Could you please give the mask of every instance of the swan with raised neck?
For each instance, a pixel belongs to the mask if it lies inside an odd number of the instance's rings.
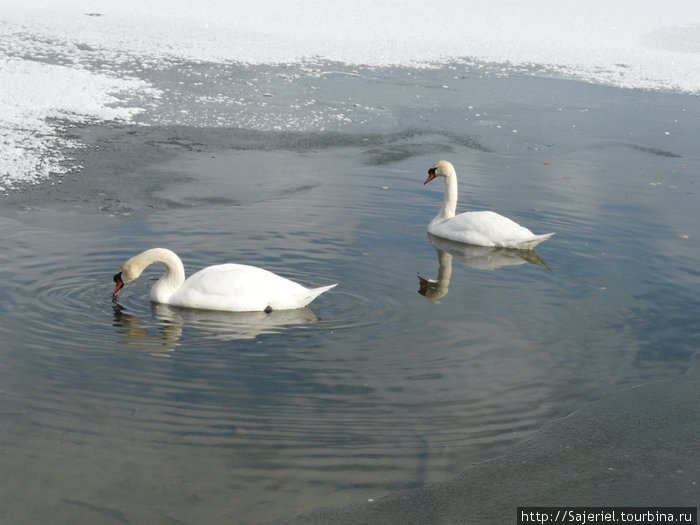
[[[159,263],[165,266],[165,272],[152,287],[150,293],[151,300],[158,303],[191,308],[230,311],[264,311],[283,310],[301,308],[307,305],[322,293],[336,286],[336,284],[315,288],[308,288],[261,268],[245,265],[229,263],[207,267],[185,279],[185,270],[181,260],[173,251],[163,248],[151,248],[131,258],[119,266],[114,276],[115,288],[113,294],[115,298],[124,285],[139,277],[145,268],[154,263]]]
[[[456,214],[456,208],[458,196],[458,186],[457,175],[453,165],[449,161],[439,160],[429,170],[424,185],[438,177],[444,177],[445,184],[444,202],[439,212],[431,221],[428,226],[428,232],[439,237],[467,244],[492,247],[500,247],[518,249],[531,249],[541,242],[551,237],[554,233],[535,235],[530,230],[499,214],[491,211],[479,211]]]

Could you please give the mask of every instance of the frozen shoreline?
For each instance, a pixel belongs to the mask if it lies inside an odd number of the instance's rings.
[[[235,62],[251,64],[289,64],[318,59],[354,65],[385,66],[413,66],[466,58],[482,62],[553,67],[624,87],[674,89],[691,92],[699,90],[698,73],[689,67],[696,63],[700,40],[697,34],[698,13],[693,0],[632,2],[576,1],[564,3],[547,0],[526,3],[439,0],[428,5],[407,1],[400,3],[352,2],[309,2],[289,4],[275,0],[247,6],[211,0],[197,2],[158,0],[144,4],[131,0],[117,6],[103,0],[73,0],[53,6],[35,6],[14,0],[3,6],[3,21],[11,38],[10,53],[29,45],[24,51],[46,52],[46,42],[54,44],[53,54],[69,49],[83,57],[101,57],[108,63],[123,64],[130,56],[145,59],[152,65],[174,58],[198,62]],[[26,36],[38,37],[31,43]]]
[[[71,161],[71,149],[82,145],[63,138],[61,119],[70,124],[89,122],[131,122],[137,114],[141,123],[162,121],[162,100],[170,95],[187,99],[212,80],[190,77],[186,70],[191,64],[248,65],[253,73],[257,66],[314,64],[317,74],[335,63],[348,67],[439,67],[454,63],[507,75],[525,71],[617,87],[700,94],[700,24],[693,1],[632,3],[588,2],[558,2],[543,0],[522,7],[509,2],[463,2],[457,4],[444,0],[431,4],[379,4],[375,2],[287,4],[269,0],[266,7],[233,7],[211,0],[200,2],[128,2],[116,7],[105,1],[72,0],[47,7],[11,0],[3,5],[0,44],[0,189],[8,191],[80,168]],[[201,102],[201,113],[166,114],[174,126],[194,120],[204,126],[224,126],[230,123],[207,119],[206,110],[210,101],[256,111],[258,92],[255,88],[238,94],[226,93],[213,85]],[[316,126],[327,118],[330,125],[338,124],[337,115],[314,115],[315,105],[332,101],[334,96],[312,91],[300,103],[306,115],[293,121],[295,126]],[[170,70],[181,72],[175,84],[161,84],[155,79]],[[252,122],[248,117],[234,125],[246,129]]]

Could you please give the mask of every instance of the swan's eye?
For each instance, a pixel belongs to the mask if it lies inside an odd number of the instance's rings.
[[[114,283],[118,283],[122,281],[122,272],[118,272],[120,273],[115,274],[113,278]]]
[[[432,168],[428,171],[429,175],[436,176],[436,168]]]

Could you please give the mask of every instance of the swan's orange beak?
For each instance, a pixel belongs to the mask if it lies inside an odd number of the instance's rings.
[[[424,186],[426,184],[435,178],[436,178],[435,169],[436,168],[431,168],[428,172],[429,175],[428,176],[424,182]]]
[[[113,292],[113,297],[115,297],[123,286],[124,286],[124,283],[121,277],[121,272],[120,272],[115,275],[113,279],[116,284],[116,286]]]

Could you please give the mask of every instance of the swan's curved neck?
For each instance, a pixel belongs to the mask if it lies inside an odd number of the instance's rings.
[[[185,272],[184,267],[179,257],[173,252],[167,249],[161,248],[152,248],[131,259],[134,264],[144,269],[151,264],[156,263],[162,263],[166,268],[166,272],[154,285],[151,290],[150,294],[151,300],[161,303],[165,302],[175,291],[181,287],[185,280]]]
[[[439,215],[439,218],[443,220],[451,218],[455,216],[457,200],[458,198],[458,186],[456,173],[452,171],[445,176],[445,188],[444,203]]]

